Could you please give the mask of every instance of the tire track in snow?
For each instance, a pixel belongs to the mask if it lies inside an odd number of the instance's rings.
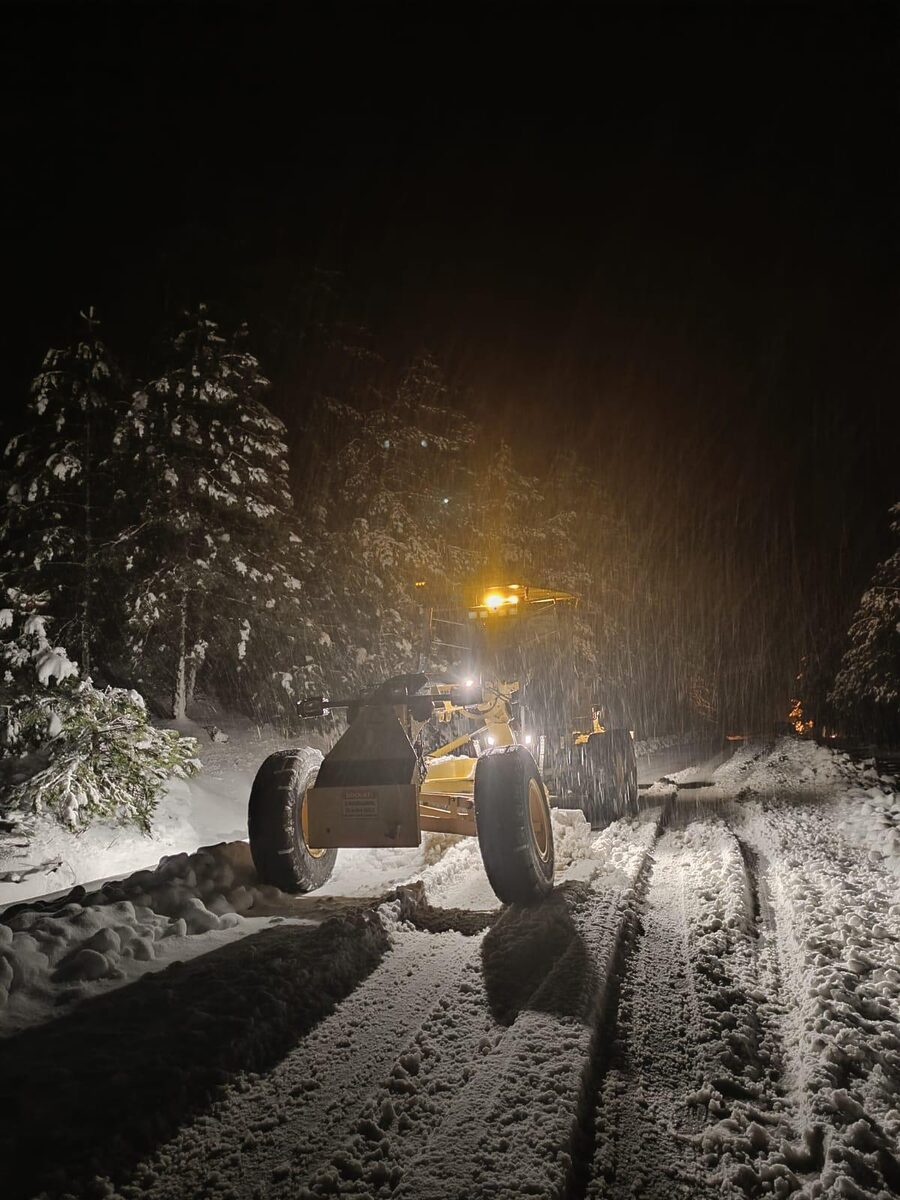
[[[673,1135],[676,1131],[694,1133],[703,1124],[696,1106],[689,1104],[699,1043],[689,1035],[699,1027],[696,996],[693,991],[685,925],[685,872],[679,834],[665,833],[655,847],[646,894],[639,913],[638,935],[622,969],[621,994],[598,1083],[591,1178],[584,1193],[590,1197],[703,1195],[696,1168],[699,1157],[688,1142]],[[679,1180],[690,1179],[687,1191],[680,1190]]]
[[[404,1197],[408,1200],[564,1195],[573,1177],[573,1154],[589,1097],[590,1066],[596,1054],[597,1027],[637,901],[636,889],[658,832],[658,809],[633,822],[618,823],[598,837],[590,851],[571,865],[578,878],[557,888],[549,902],[526,909],[507,909],[483,938],[398,932],[394,947],[375,972],[268,1075],[238,1080],[209,1111],[148,1159],[119,1190],[124,1197],[169,1200],[189,1194],[213,1198],[265,1196],[306,1198],[327,1194]]]
[[[585,1073],[592,1056],[596,1017],[632,893],[618,881],[614,889],[596,892],[584,884],[563,885],[549,905],[510,911],[483,939],[446,935],[399,934],[400,948],[271,1075],[249,1083],[187,1129],[135,1174],[135,1187],[121,1187],[122,1194],[168,1200],[190,1193],[213,1197],[268,1196],[391,1195],[418,1200],[476,1197],[562,1196],[572,1172],[572,1146],[583,1110]],[[431,979],[430,1005],[417,1002],[408,980]],[[392,991],[400,1020],[388,1037],[384,1022]],[[542,971],[541,950],[555,954],[549,974]],[[433,969],[441,971],[446,986],[434,989]],[[457,952],[448,954],[446,938],[457,939]],[[368,1009],[378,1022],[366,1029]],[[335,1063],[335,1047],[347,1052]]]
[[[582,1116],[584,1083],[592,1056],[598,1010],[604,998],[630,896],[595,895],[585,885],[573,885],[567,898],[574,935],[551,973],[519,1009],[511,1026],[498,1028],[484,1056],[476,1063],[464,1089],[449,1097],[438,1128],[406,1169],[397,1196],[407,1200],[445,1200],[449,1196],[511,1200],[524,1194],[547,1197],[562,1196],[572,1172],[572,1150]],[[502,938],[504,930],[500,924],[492,931]]]
[[[741,834],[766,863],[765,890],[775,916],[778,965],[784,980],[785,1002],[782,1024],[786,1063],[786,1081],[800,1121],[801,1141],[774,1148],[770,1161],[787,1165],[803,1184],[805,1192],[818,1197],[886,1197],[900,1194],[900,915],[895,880],[869,852],[846,841],[832,806],[809,798],[782,796],[778,801],[746,806]]]
[[[345,1143],[314,1173],[292,1170],[281,1195],[314,1196],[324,1194],[390,1195],[407,1200],[446,1200],[451,1197],[515,1199],[523,1195],[562,1197],[573,1174],[572,1153],[583,1111],[597,1025],[621,939],[635,900],[634,889],[657,833],[658,810],[633,826],[626,823],[601,835],[590,863],[580,863],[582,880],[560,886],[546,903],[526,909],[507,909],[481,942],[480,960],[432,1010],[351,1127]]]
[[[783,1086],[783,1053],[777,1016],[783,1011],[771,915],[766,895],[757,883],[755,859],[718,817],[708,817],[666,834],[659,842],[641,916],[642,932],[626,965],[616,1034],[598,1093],[593,1175],[585,1193],[596,1200],[634,1194],[652,1198],[756,1195],[762,1187],[779,1195],[799,1185],[784,1162],[769,1161],[771,1147],[791,1142],[798,1126]]]
[[[459,987],[478,960],[480,938],[451,933],[431,934],[400,932],[384,961],[336,1012],[319,1024],[270,1074],[241,1080],[214,1106],[136,1170],[133,1185],[121,1187],[121,1194],[172,1200],[188,1195],[233,1197],[276,1194],[299,1177],[311,1178],[346,1141],[361,1119],[368,1100],[408,1050],[427,1013],[441,1007],[442,998]]]
[[[572,864],[577,881],[558,887],[551,902],[523,910],[509,909],[486,936],[482,958],[486,997],[496,1017],[495,1033],[483,1056],[476,1060],[464,1087],[445,1099],[431,1134],[404,1167],[402,1181],[394,1195],[400,1200],[447,1200],[448,1196],[478,1200],[519,1200],[520,1196],[563,1197],[573,1180],[578,1142],[588,1100],[599,1022],[608,1003],[622,944],[632,921],[641,879],[658,833],[660,812],[654,808],[634,823],[618,822],[594,840],[591,857]],[[563,943],[564,950],[534,988],[528,972],[541,967],[543,946]],[[561,937],[553,926],[554,912],[566,928]]]

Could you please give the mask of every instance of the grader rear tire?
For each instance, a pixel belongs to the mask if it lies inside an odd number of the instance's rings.
[[[584,761],[582,809],[593,829],[602,829],[619,818],[637,813],[639,796],[636,759],[633,742],[628,729],[616,729],[591,736],[583,748]]]
[[[474,789],[475,813],[479,845],[488,880],[502,903],[532,903],[546,896],[553,887],[554,852],[549,803],[536,763],[528,750],[520,746],[498,748],[482,756],[476,766]]]
[[[623,729],[611,731],[611,735],[619,739],[621,760],[623,765],[622,778],[622,797],[623,815],[635,815],[639,809],[639,787],[637,775],[637,762],[633,739],[629,730]]]
[[[305,840],[303,807],[306,790],[313,784],[316,773],[299,750],[285,750],[270,755],[258,770],[250,794],[248,820],[251,853],[260,881],[290,893],[306,893],[322,886],[332,874],[337,854],[337,849],[311,849]]]

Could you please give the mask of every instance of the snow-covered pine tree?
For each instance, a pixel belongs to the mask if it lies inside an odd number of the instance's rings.
[[[561,606],[522,631],[518,672],[525,702],[545,728],[568,734],[578,718],[590,719],[590,706],[597,693],[597,646],[590,606],[592,579],[580,540],[586,529],[586,516],[578,511],[580,477],[574,456],[555,456],[544,479],[528,475],[517,468],[511,447],[504,441],[492,444],[482,441],[479,449],[478,470],[480,503],[475,517],[472,556],[477,578],[485,584],[520,583],[569,591],[579,598],[578,606]]]
[[[878,565],[869,586],[863,595],[849,630],[849,642],[828,699],[860,731],[873,738],[884,737],[896,739],[900,731],[900,544],[890,556]],[[900,538],[900,502],[891,508],[891,530]]]
[[[112,688],[98,689],[80,676],[78,665],[70,659],[64,647],[51,642],[46,631],[50,619],[39,610],[40,599],[14,591],[6,593],[7,606],[0,610],[0,813],[35,816],[46,812],[74,830],[100,819],[136,825],[147,833],[160,792],[171,773],[185,777],[197,771],[194,740],[151,726],[142,697],[136,692]]]
[[[68,643],[77,646],[83,670],[88,673],[103,616],[98,600],[103,590],[104,560],[103,549],[109,530],[109,461],[112,434],[124,395],[122,376],[101,337],[93,308],[81,314],[84,325],[81,337],[65,349],[50,349],[31,387],[28,430],[12,438],[5,449],[3,493],[4,499],[0,538],[4,553],[0,583],[30,592],[47,592],[49,611]]]
[[[423,613],[416,596],[415,581],[426,580],[433,591],[455,586],[470,576],[473,564],[469,551],[473,499],[471,454],[476,430],[444,380],[440,367],[428,353],[413,359],[392,392],[373,392],[366,406],[351,405],[333,398],[322,399],[316,420],[318,430],[330,447],[329,465],[321,464],[317,491],[305,505],[311,519],[310,533],[317,539],[316,608],[321,629],[319,645],[300,672],[302,690],[314,690],[313,680],[321,679],[323,686],[363,687],[382,677],[418,667]]]
[[[338,454],[339,499],[344,516],[349,518],[351,536],[365,565],[389,588],[394,580],[406,596],[417,567],[422,575],[442,580],[455,580],[467,564],[467,548],[461,544],[461,535],[468,524],[472,473],[467,454],[474,442],[475,429],[445,382],[441,368],[428,353],[417,355],[402,375],[394,393],[375,397],[376,405],[367,411],[346,409],[341,414],[351,435]]]
[[[236,677],[246,670],[254,645],[262,636],[273,637],[300,619],[302,585],[296,574],[303,544],[289,522],[292,507],[283,424],[261,402],[268,384],[246,342],[246,328],[226,339],[201,305],[169,343],[169,361],[163,373],[139,389],[116,436],[128,482],[118,500],[130,513],[129,535],[120,540],[132,654],[145,679],[170,690],[172,717],[184,720],[200,668],[206,663],[213,674]]]

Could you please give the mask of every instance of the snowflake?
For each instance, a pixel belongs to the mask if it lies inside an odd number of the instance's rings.
[[[238,656],[239,660],[244,660],[246,656],[246,651],[247,643],[249,639],[251,631],[251,627],[249,621],[245,618],[241,624],[239,635]]]

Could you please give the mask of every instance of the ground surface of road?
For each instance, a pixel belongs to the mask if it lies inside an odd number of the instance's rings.
[[[900,917],[896,877],[873,855],[846,837],[835,805],[820,795],[785,791],[745,800],[696,786],[682,794],[646,794],[640,816],[578,843],[565,817],[556,830],[563,857],[558,885],[549,901],[532,908],[476,911],[477,904],[447,905],[482,895],[472,859],[433,877],[441,907],[428,907],[420,889],[406,889],[376,914],[361,901],[327,922],[275,927],[88,1004],[4,1044],[0,1162],[14,1163],[3,1194],[150,1197],[396,1196],[412,1200],[532,1196],[566,1198],[775,1196],[879,1198],[899,1195]],[[695,766],[683,778],[694,783],[714,764],[703,747],[659,761],[659,774]]]

